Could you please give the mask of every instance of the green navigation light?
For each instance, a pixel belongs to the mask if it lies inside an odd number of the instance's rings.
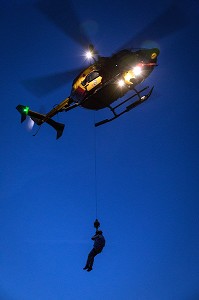
[[[28,106],[24,106],[23,110],[23,114],[24,112],[27,116],[30,108]]]

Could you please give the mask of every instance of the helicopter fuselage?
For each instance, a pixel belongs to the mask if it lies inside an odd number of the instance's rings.
[[[80,106],[88,109],[97,110],[107,107],[119,98],[123,97],[128,91],[134,89],[135,87],[146,79],[157,65],[157,58],[159,54],[159,49],[155,48],[151,49],[142,49],[135,51],[123,50],[114,54],[110,57],[99,57],[97,61],[84,70],[77,76],[73,82],[70,98],[72,102],[80,103]]]

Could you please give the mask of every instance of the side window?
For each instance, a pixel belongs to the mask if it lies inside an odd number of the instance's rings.
[[[98,77],[99,77],[99,73],[96,71],[94,71],[92,72],[86,76],[86,78],[80,83],[84,86],[88,83],[92,81]]]
[[[93,72],[88,75],[88,82],[90,82],[97,78],[99,75],[100,74],[96,71]]]

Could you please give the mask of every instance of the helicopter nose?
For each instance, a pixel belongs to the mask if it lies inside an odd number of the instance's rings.
[[[160,52],[160,50],[158,48],[154,48],[150,50],[150,55],[151,59],[156,59]]]
[[[157,57],[160,53],[160,50],[157,48],[153,48],[153,53],[154,51],[157,55]]]

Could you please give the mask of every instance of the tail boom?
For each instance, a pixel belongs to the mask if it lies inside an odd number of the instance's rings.
[[[62,136],[65,125],[61,123],[55,121],[50,118],[50,116],[38,113],[39,112],[35,112],[29,109],[29,107],[22,105],[18,105],[16,108],[19,112],[21,115],[21,123],[25,121],[26,117],[28,116],[39,126],[40,126],[45,122],[55,129],[57,133],[57,139],[61,137]]]

